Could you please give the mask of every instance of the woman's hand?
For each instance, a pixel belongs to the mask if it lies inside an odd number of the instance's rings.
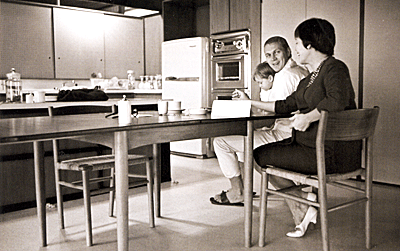
[[[318,110],[316,109],[314,109],[314,110],[306,114],[296,114],[292,117],[288,119],[292,121],[292,122],[291,126],[296,130],[305,132],[309,126],[312,122],[317,121],[320,119],[320,114]]]
[[[310,125],[310,121],[307,119],[305,114],[296,114],[292,117],[288,119],[292,121],[291,126],[291,127],[295,129],[295,130],[302,131],[304,132],[309,126]]]
[[[244,100],[250,100],[250,99],[247,95],[247,94],[240,90],[237,90],[237,89],[232,93],[232,97],[233,99]]]

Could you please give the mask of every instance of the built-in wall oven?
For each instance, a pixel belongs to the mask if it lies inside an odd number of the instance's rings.
[[[251,86],[251,70],[250,39],[250,30],[240,30],[242,31],[237,31],[214,34],[211,35],[211,85],[212,99],[230,99],[232,93],[236,88],[244,91],[249,94],[250,90],[249,86]]]

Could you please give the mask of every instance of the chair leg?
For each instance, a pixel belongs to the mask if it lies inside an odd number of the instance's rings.
[[[65,228],[64,219],[63,199],[62,191],[62,187],[59,183],[61,174],[59,169],[55,169],[55,180],[57,205],[58,211],[60,228],[63,229]]]
[[[114,188],[111,190],[110,189],[109,200],[109,217],[113,217],[114,208],[115,196],[115,169],[113,168],[111,168],[110,172],[111,177],[110,184],[110,188]]]
[[[267,189],[268,181],[268,174],[265,172],[261,172],[262,178],[261,183],[261,187],[260,192],[261,190],[260,207],[260,211],[259,240],[259,247],[263,247],[265,244],[265,236],[266,226],[267,206],[267,197],[268,195],[266,189]]]
[[[83,190],[84,204],[85,209],[86,227],[86,240],[87,246],[92,246],[93,243],[92,238],[92,231],[91,212],[90,194],[89,177],[89,171],[82,171]]]
[[[325,251],[329,251],[329,241],[328,224],[328,220],[327,215],[328,217],[327,210],[327,193],[326,184],[325,184],[318,189],[318,194],[320,205],[320,212],[321,232],[322,237],[323,249]]]
[[[154,227],[155,226],[154,213],[154,202],[153,183],[153,169],[152,165],[148,159],[146,162],[146,169],[148,184],[147,182],[148,200],[149,219],[149,223],[150,227]]]

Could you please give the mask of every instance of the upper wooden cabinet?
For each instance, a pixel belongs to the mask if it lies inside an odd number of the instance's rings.
[[[260,17],[256,14],[260,11],[261,5],[260,0],[210,0],[210,30],[211,34],[216,33],[228,31],[238,30],[245,29],[252,29],[253,24],[252,20],[260,22]],[[257,12],[254,13],[255,9]]]
[[[58,8],[54,8],[54,20],[55,62],[56,78],[81,78],[85,79],[90,78],[91,73],[96,72],[104,73],[104,14]]]
[[[5,2],[1,2],[1,14],[0,23],[1,27],[0,38],[0,78],[6,78],[5,74],[9,72],[11,68],[15,68],[17,72],[21,73],[21,78],[54,78],[53,48],[51,12],[51,8],[14,4]]]
[[[134,70],[136,78],[137,77],[144,74],[144,56],[143,52],[144,44],[144,35],[143,20],[139,19],[127,18],[108,15],[104,15],[105,51],[105,78],[111,78],[115,76],[121,79],[127,78],[127,70]]]
[[[211,34],[220,32],[229,31],[230,29],[230,20],[229,22],[230,14],[230,0],[210,0],[210,32]]]

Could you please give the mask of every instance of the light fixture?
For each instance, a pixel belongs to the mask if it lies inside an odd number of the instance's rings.
[[[159,11],[143,9],[137,8],[125,7],[125,10],[124,15],[136,17],[143,17],[159,13]]]

